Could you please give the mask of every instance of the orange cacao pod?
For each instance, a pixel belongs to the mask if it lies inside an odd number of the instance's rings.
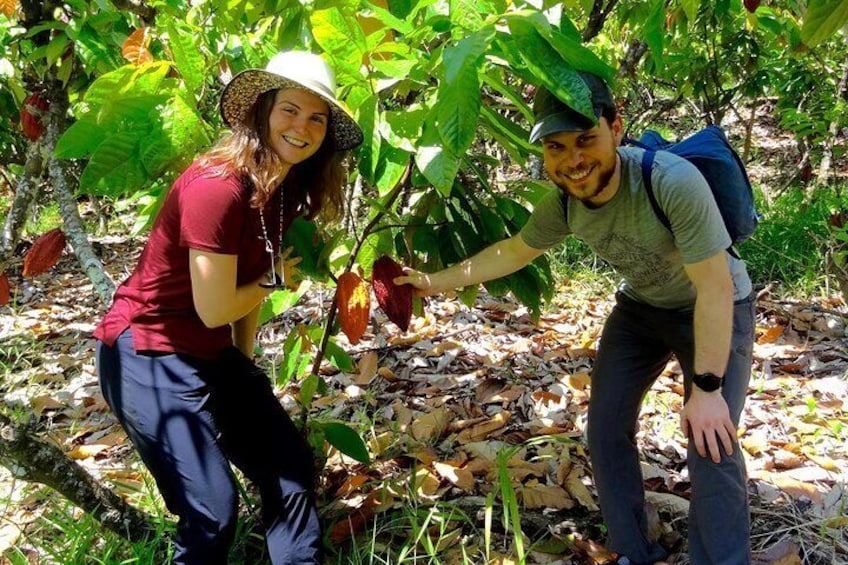
[[[7,275],[4,273],[0,275],[0,306],[4,306],[9,302],[10,298],[10,286]]]
[[[40,275],[56,264],[65,248],[66,242],[65,236],[61,229],[56,228],[43,234],[37,238],[24,258],[23,276],[28,277]]]
[[[49,108],[49,102],[45,100],[37,93],[33,93],[26,98],[20,112],[21,127],[25,135],[32,141],[39,139],[44,132],[45,128],[41,119],[43,115]]]
[[[404,275],[402,267],[389,257],[385,255],[374,262],[372,274],[372,285],[377,301],[390,320],[396,324],[401,330],[406,331],[410,322],[412,310],[413,287],[409,284],[399,285],[394,284],[393,279]]]
[[[352,344],[356,344],[366,329],[370,315],[370,291],[368,285],[358,276],[351,272],[346,272],[339,277],[337,293],[338,303],[338,311],[341,328]]]

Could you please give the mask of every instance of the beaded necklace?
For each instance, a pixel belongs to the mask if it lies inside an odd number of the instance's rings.
[[[269,238],[264,217],[264,206],[258,210],[259,215],[262,234],[261,238],[264,242],[265,250],[269,255],[270,261],[270,270],[268,274],[268,282],[262,282],[258,285],[265,288],[282,289],[286,288],[285,279],[285,271],[284,266],[282,276],[277,273],[275,267],[275,256],[273,246]],[[279,216],[278,251],[282,249],[284,215],[282,193],[279,194]]]

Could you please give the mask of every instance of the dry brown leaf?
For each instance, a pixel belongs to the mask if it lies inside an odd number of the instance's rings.
[[[585,372],[581,372],[579,373],[571,374],[568,379],[570,387],[576,390],[585,390],[591,383],[591,378],[589,374]]]
[[[663,493],[650,491],[646,491],[645,495],[646,501],[654,505],[657,509],[666,511],[676,517],[683,517],[688,516],[690,503],[686,499],[670,493]]]
[[[767,344],[776,342],[783,334],[784,330],[783,326],[777,325],[779,326],[767,327],[757,327],[756,331],[758,335],[757,340],[757,344]]]
[[[581,480],[582,472],[581,468],[574,468],[569,474],[566,480],[565,487],[569,494],[579,502],[583,506],[589,510],[596,511],[599,509],[594,500],[589,490]]]
[[[814,448],[810,447],[804,447],[803,452],[804,456],[823,469],[836,472],[840,470],[838,464],[832,459],[826,456],[816,454]]]
[[[386,431],[368,439],[368,445],[370,452],[376,456],[380,456],[384,454],[388,448],[392,443],[394,439],[394,433],[391,431]]]
[[[367,483],[370,478],[367,474],[356,474],[347,478],[337,490],[335,494],[338,497],[343,497],[356,491],[365,484]]]
[[[778,449],[773,453],[774,464],[777,469],[791,469],[803,466],[804,460],[799,456],[792,452],[785,449]]]
[[[470,492],[474,491],[475,483],[472,473],[466,469],[445,463],[439,462],[434,462],[433,467],[439,475],[450,482],[454,485],[466,491]]]
[[[524,506],[529,509],[542,508],[569,509],[574,507],[574,502],[563,488],[558,486],[542,485],[537,485],[533,486],[526,486],[520,491]]]
[[[507,411],[502,411],[487,421],[473,426],[461,432],[456,438],[459,443],[464,444],[485,439],[488,435],[504,427],[512,414]]]
[[[359,374],[354,379],[354,383],[360,386],[367,386],[371,381],[377,372],[379,356],[376,352],[372,351],[363,355],[359,361],[358,366]]]
[[[770,473],[765,479],[779,488],[784,492],[788,494],[793,498],[806,497],[817,504],[821,504],[823,500],[821,493],[817,490],[815,486],[777,473]]]
[[[396,382],[400,380],[395,377],[394,373],[390,368],[386,367],[380,367],[377,371],[378,375],[389,382]]]
[[[62,408],[66,405],[51,397],[46,395],[42,395],[30,399],[31,406],[36,416],[40,416],[45,410],[53,410]]]
[[[546,404],[559,404],[562,397],[559,395],[546,391],[536,391],[531,394],[531,398],[535,401]]]
[[[767,549],[761,552],[756,553],[752,556],[754,565],[801,565],[802,562],[799,556],[799,547],[788,537],[784,537]]]
[[[421,442],[427,442],[437,440],[445,430],[452,417],[450,411],[443,407],[439,407],[424,415],[414,420],[411,425],[411,434],[414,439]]]
[[[91,458],[109,447],[109,446],[101,444],[90,444],[86,445],[79,445],[72,449],[67,455],[71,459],[79,460]]]
[[[421,468],[415,473],[414,482],[415,488],[418,494],[422,496],[432,497],[437,493],[441,482],[439,477],[429,469],[425,468]]]

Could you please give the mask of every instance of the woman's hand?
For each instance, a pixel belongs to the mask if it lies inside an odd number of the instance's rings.
[[[295,267],[303,260],[299,257],[289,258],[293,250],[292,246],[283,251],[276,262],[275,269],[282,278],[285,285],[288,290],[295,291],[299,288],[302,277],[299,270]]]
[[[438,293],[438,291],[433,289],[430,274],[420,272],[404,266],[404,275],[393,279],[395,285],[409,284],[415,288],[414,295],[423,297]]]

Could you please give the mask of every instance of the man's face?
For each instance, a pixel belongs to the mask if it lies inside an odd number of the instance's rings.
[[[616,171],[617,163],[616,149],[620,143],[622,134],[622,125],[619,116],[610,124],[601,116],[598,125],[588,130],[580,131],[562,131],[545,136],[542,143],[545,167],[551,179],[559,188],[578,200],[597,205],[602,204],[614,195],[618,187],[609,185]]]

